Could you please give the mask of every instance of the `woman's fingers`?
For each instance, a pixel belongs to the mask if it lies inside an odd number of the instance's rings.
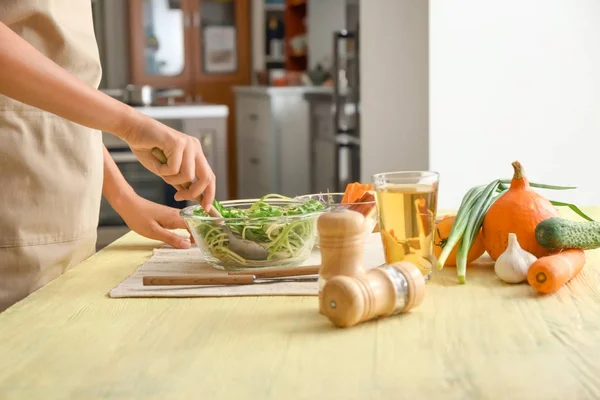
[[[187,184],[194,181],[196,177],[196,173],[197,155],[201,150],[200,142],[196,138],[190,137],[187,140],[187,145],[179,150],[182,150],[179,157],[180,163],[177,167],[174,163],[169,166],[170,170],[163,170],[162,178],[168,183],[174,186]],[[175,171],[174,174],[170,172]]]
[[[178,201],[198,199],[203,194],[202,204],[204,209],[208,212],[215,196],[215,181],[214,176],[210,170],[209,172],[195,182],[187,189],[176,193],[175,198]],[[210,207],[206,208],[206,206]]]
[[[167,162],[163,164],[157,159],[155,163],[157,174],[166,180],[178,175],[180,172],[185,150],[186,149],[187,141],[183,134],[176,135],[176,136],[160,147],[167,158]],[[173,184],[184,183],[182,182],[174,182],[176,183],[167,182]]]
[[[156,223],[151,227],[151,232],[148,236],[153,239],[162,241],[167,244],[175,248],[182,249],[189,249],[191,246],[191,241],[183,237],[160,226],[160,225]]]
[[[152,170],[167,183],[175,187],[178,191],[175,197],[176,200],[193,200],[204,194],[202,203],[205,209],[209,210],[215,196],[215,176],[203,153],[201,144],[198,138],[182,133],[150,119],[146,119],[145,128],[136,130],[138,134],[128,137],[128,142],[136,155],[143,165]],[[155,147],[161,149],[165,156],[166,163],[157,160],[150,150]]]
[[[189,231],[187,226],[183,218],[179,215],[180,211],[179,209],[163,206],[162,205],[161,209],[165,210],[164,215],[157,216],[157,220],[162,227],[166,229],[184,229]]]
[[[214,175],[213,174],[209,182],[204,191],[204,195],[203,200],[201,205],[207,213],[211,211],[212,203],[215,197],[216,187],[216,180]]]
[[[213,172],[202,154],[197,154],[196,159],[197,176],[198,176],[197,180],[186,190],[178,192],[175,197],[176,200],[194,200],[203,195],[202,204],[203,208],[208,212],[215,197],[216,185],[216,180]]]

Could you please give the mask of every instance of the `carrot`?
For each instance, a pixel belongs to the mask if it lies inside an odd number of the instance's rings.
[[[342,204],[349,203],[349,199],[351,195],[351,193],[354,189],[355,187],[355,183],[351,183],[346,186],[343,197],[341,201]]]
[[[586,263],[586,259],[584,251],[579,249],[568,249],[556,254],[542,257],[535,261],[530,267],[528,271],[527,278],[529,285],[535,290],[540,293],[546,294],[556,292],[565,284],[577,275],[582,269]]]
[[[365,193],[373,189],[373,184],[362,184],[359,182],[355,182],[353,183],[349,183],[346,187],[341,203],[345,204],[357,202]]]
[[[375,199],[374,195],[368,191],[363,194],[361,198],[351,204],[348,208],[355,211],[359,212],[366,217],[376,208]],[[361,203],[368,203],[366,204],[359,204]]]

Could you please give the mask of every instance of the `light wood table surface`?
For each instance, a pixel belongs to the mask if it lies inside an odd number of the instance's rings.
[[[491,264],[469,266],[466,285],[457,285],[454,267],[433,274],[423,305],[409,314],[368,322],[349,329],[337,329],[317,311],[317,297],[200,298],[190,299],[112,299],[106,294],[147,259],[158,244],[130,233],[0,315],[0,399],[443,399],[600,399],[600,252],[588,251],[588,262],[581,274],[554,296],[537,297],[528,285],[505,285],[495,277]],[[600,207],[585,210],[600,220]]]

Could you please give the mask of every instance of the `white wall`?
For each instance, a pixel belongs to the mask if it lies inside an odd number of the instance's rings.
[[[346,0],[311,0],[308,5],[307,27],[308,33],[307,37],[308,41],[308,56],[309,70],[320,64],[327,67],[332,65],[333,59],[333,32],[346,29]]]
[[[430,0],[431,48],[431,168],[441,172],[440,206],[457,206],[468,187],[502,177],[511,177],[511,162],[517,159],[522,162],[531,180],[546,183],[578,185],[581,189],[571,192],[542,191],[548,198],[568,200],[583,205],[600,203],[596,162],[600,155],[600,0],[504,0],[500,1],[462,0]],[[385,121],[397,121],[398,117],[388,116]]]
[[[256,76],[255,71],[262,71],[265,67],[265,21],[264,0],[252,0],[251,5],[251,32],[252,38],[251,42],[252,50],[252,78],[253,82],[256,82]]]
[[[360,4],[360,57],[361,91],[361,173],[363,181],[369,181],[374,173],[399,170],[428,169],[428,149],[428,0],[362,0]]]
[[[573,202],[579,205],[600,204],[600,191],[597,187],[596,161],[600,153],[600,0],[452,0],[429,0],[429,11],[425,1],[403,0],[361,1],[361,3],[362,179],[368,180],[373,173],[401,169],[431,169],[441,172],[440,208],[456,208],[468,188],[500,177],[511,178],[512,172],[511,161],[522,161],[530,180],[537,182],[579,186],[577,191],[540,191],[548,198]]]

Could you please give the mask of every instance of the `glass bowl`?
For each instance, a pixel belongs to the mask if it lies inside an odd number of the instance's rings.
[[[378,224],[378,216],[376,206],[376,201],[374,195],[372,201],[348,203],[341,203],[344,193],[317,193],[313,194],[303,195],[294,197],[294,200],[303,201],[312,200],[316,200],[329,209],[343,208],[357,211],[364,215],[366,222],[365,227],[365,240],[368,240]],[[319,246],[318,232],[315,245]]]
[[[278,199],[251,199],[224,201],[219,203],[223,206],[222,212],[224,219],[207,216],[200,205],[185,207],[180,213],[205,259],[215,268],[223,270],[242,270],[256,268],[295,266],[305,261],[310,255],[314,247],[317,234],[317,218],[328,209],[324,206],[317,210],[298,212],[298,206],[306,205],[308,201],[276,198]],[[253,241],[268,251],[268,257],[263,260],[248,260],[228,248],[229,238],[222,226],[223,221],[236,238]],[[284,215],[274,216],[267,210],[276,208]],[[244,215],[236,210],[231,217],[231,209],[244,210]],[[289,210],[294,207],[295,212]]]

